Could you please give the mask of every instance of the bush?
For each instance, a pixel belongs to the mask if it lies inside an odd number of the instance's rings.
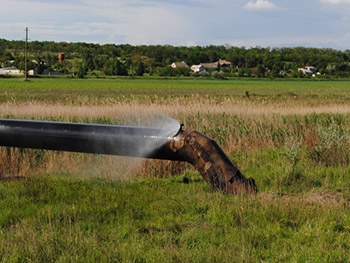
[[[319,127],[317,131],[318,137],[318,141],[314,148],[310,149],[310,154],[312,159],[316,162],[323,165],[328,166],[340,165],[341,166],[348,166],[350,163],[350,151],[349,153],[350,145],[350,135],[345,132],[335,121],[332,117],[329,127]]]

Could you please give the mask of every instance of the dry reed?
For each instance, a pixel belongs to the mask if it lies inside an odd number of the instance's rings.
[[[7,117],[19,119],[44,119],[64,121],[87,122],[104,122],[128,125],[151,125],[155,115],[161,114],[171,116],[181,122],[189,129],[197,129],[218,141],[227,153],[231,154],[237,151],[247,151],[253,149],[267,147],[282,147],[286,137],[302,138],[310,145],[316,144],[314,123],[306,124],[302,117],[314,114],[350,114],[350,105],[345,102],[326,100],[321,102],[310,99],[299,100],[295,98],[280,99],[248,98],[211,97],[206,95],[195,94],[187,97],[163,98],[137,98],[133,97],[120,99],[81,99],[77,101],[61,102],[56,103],[41,101],[9,102],[0,104],[0,117]],[[45,152],[44,157],[38,159],[35,152],[25,151],[27,162],[22,160],[19,152],[9,154],[6,149],[1,149],[2,160],[8,160],[2,162],[0,169],[2,177],[8,174],[22,176],[31,172],[66,170],[78,171],[86,176],[104,171],[104,176],[114,176],[116,170],[121,178],[126,174],[166,176],[175,173],[179,173],[188,168],[188,166],[175,163],[153,160],[144,160],[142,166],[138,165],[141,161],[135,158],[108,157],[100,158],[78,154],[66,153],[61,154]],[[300,116],[292,122],[286,121],[285,116]],[[20,167],[15,171],[8,167]],[[32,164],[37,161],[37,165]]]
[[[102,117],[114,119],[116,118],[120,119],[129,118],[135,116],[149,116],[161,113],[171,116],[175,118],[184,114],[191,115],[204,113],[209,114],[219,114],[223,113],[232,115],[236,115],[244,117],[248,116],[289,115],[300,115],[328,113],[337,114],[343,114],[350,113],[350,104],[338,102],[336,101],[322,104],[311,101],[297,101],[292,99],[288,99],[280,101],[262,100],[254,100],[227,98],[215,99],[208,97],[204,97],[197,95],[193,95],[188,98],[180,97],[172,99],[166,99],[162,98],[158,100],[142,99],[114,100],[110,100],[80,104],[55,103],[37,102],[11,102],[0,104],[0,117],[9,116],[13,116],[17,118],[37,118],[58,117],[63,119],[84,118],[95,118]]]

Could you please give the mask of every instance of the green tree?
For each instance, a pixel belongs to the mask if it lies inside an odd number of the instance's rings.
[[[257,73],[258,77],[264,77],[265,73],[265,71],[266,71],[264,66],[261,64],[260,63],[257,67]]]
[[[116,61],[116,75],[123,76],[128,76],[128,72],[126,67],[124,63],[122,63],[118,58]]]
[[[94,67],[93,57],[93,54],[91,49],[85,49],[83,52],[83,61],[84,67],[88,70],[92,70],[96,69]]]
[[[128,74],[125,64],[120,61],[119,59],[115,58],[109,58],[106,62],[104,66],[103,71],[106,75],[113,76],[117,75],[122,76],[127,76]]]
[[[114,58],[109,58],[105,63],[103,68],[103,72],[107,75],[109,76],[117,74],[116,73],[116,63]]]
[[[158,73],[159,76],[176,76],[176,73],[175,68],[174,70],[171,66],[167,66],[165,67],[160,69]]]
[[[143,60],[139,60],[136,67],[136,72],[135,72],[137,76],[142,76],[144,74],[145,70],[145,66],[143,62],[141,61]]]
[[[87,74],[88,70],[86,66],[85,67],[84,63],[81,63],[78,68],[77,72],[77,76],[80,78],[85,78],[83,77]]]

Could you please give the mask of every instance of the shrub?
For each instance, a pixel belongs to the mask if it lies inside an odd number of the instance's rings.
[[[337,124],[332,117],[329,127],[319,127],[317,131],[318,137],[318,141],[314,148],[310,148],[310,155],[313,160],[318,163],[327,166],[336,166],[334,165],[349,166],[350,155],[349,151],[350,145],[350,135],[343,130],[341,126]]]

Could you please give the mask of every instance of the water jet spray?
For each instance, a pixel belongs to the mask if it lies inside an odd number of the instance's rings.
[[[225,193],[240,194],[255,194],[257,190],[254,179],[244,177],[237,167],[227,156],[215,141],[195,130],[184,130],[182,124],[175,134],[169,134],[162,128],[127,126],[57,122],[22,120],[0,119],[0,146],[39,149],[65,151],[126,156],[188,162],[196,168],[207,182],[217,190]]]

